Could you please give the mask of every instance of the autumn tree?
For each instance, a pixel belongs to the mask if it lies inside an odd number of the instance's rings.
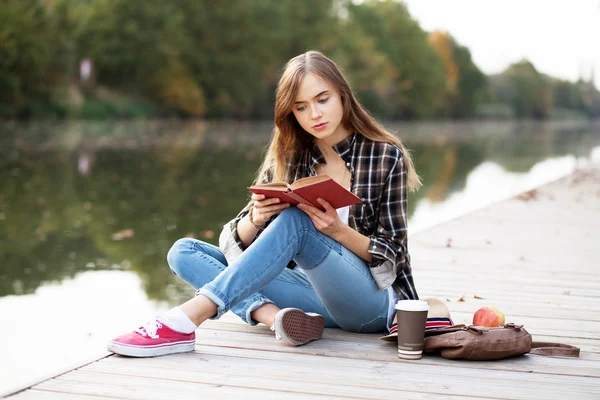
[[[473,62],[468,48],[460,45],[457,42],[449,33],[436,31],[429,34],[429,41],[441,59],[443,63],[446,76],[446,90],[444,95],[440,96],[440,114],[444,116],[457,117],[466,117],[474,114],[476,106],[483,101],[486,94],[487,81],[485,76]]]

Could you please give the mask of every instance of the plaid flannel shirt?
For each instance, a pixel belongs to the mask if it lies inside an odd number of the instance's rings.
[[[349,136],[333,147],[343,160],[351,174],[351,191],[364,202],[350,207],[348,222],[349,226],[370,239],[369,252],[372,256],[372,261],[369,265],[371,274],[381,289],[385,289],[391,285],[400,299],[418,299],[417,292],[413,281],[407,244],[407,169],[401,149],[393,144],[373,141],[360,134],[355,133]],[[304,177],[317,175],[316,166],[326,162],[318,147],[314,145],[312,149],[304,152],[300,158],[299,164],[292,169],[293,181]],[[229,224],[231,231],[239,250],[243,251],[243,245],[237,233],[237,223],[248,214],[250,203]],[[294,267],[293,262],[288,267]]]

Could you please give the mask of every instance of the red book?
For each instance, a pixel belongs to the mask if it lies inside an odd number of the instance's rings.
[[[255,185],[248,188],[251,192],[258,194],[263,194],[268,198],[278,198],[282,201],[294,205],[301,203],[310,204],[324,211],[324,208],[317,202],[317,198],[322,198],[328,202],[336,209],[343,207],[361,203],[362,200],[340,185],[327,175],[319,175],[300,179],[291,184],[283,182],[277,182]]]

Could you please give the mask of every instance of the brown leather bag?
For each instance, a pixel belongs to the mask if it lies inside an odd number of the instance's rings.
[[[425,333],[424,352],[433,352],[440,351],[442,356],[449,359],[461,359],[482,361],[491,360],[496,360],[528,353],[541,355],[571,357],[578,357],[580,350],[576,347],[559,343],[533,342],[530,334],[520,325],[509,323],[497,328],[489,328],[472,325],[468,326],[462,325],[457,325],[436,330],[430,330]]]

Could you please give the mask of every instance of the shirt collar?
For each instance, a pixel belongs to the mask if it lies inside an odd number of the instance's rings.
[[[350,162],[351,150],[356,138],[356,133],[352,133],[335,145],[333,147],[334,151],[346,162]],[[325,163],[324,157],[318,146],[317,146],[313,139],[313,144],[311,156],[311,169],[315,167],[318,164]]]

